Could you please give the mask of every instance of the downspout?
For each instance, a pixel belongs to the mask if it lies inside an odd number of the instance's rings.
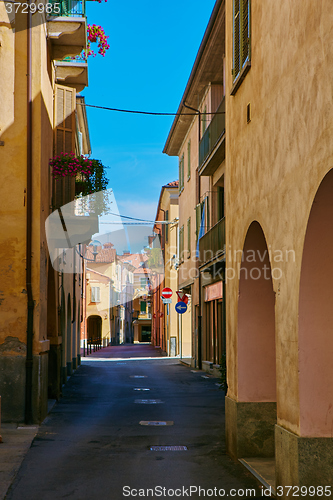
[[[32,406],[32,383],[33,361],[33,333],[34,303],[32,289],[32,14],[30,8],[27,17],[27,194],[26,231],[26,272],[27,308],[27,341],[26,364],[26,380],[25,421],[27,425],[33,423]],[[32,2],[29,0],[29,4]]]
[[[199,259],[197,260],[198,270],[198,281],[199,289],[198,306],[199,310],[198,321],[198,350],[197,354],[198,358],[198,364],[197,368],[201,370],[202,368],[202,315],[201,284],[201,274],[199,268]],[[194,111],[198,114],[198,159],[200,155],[199,152],[201,137],[201,111],[185,104],[185,101],[183,101],[183,106]],[[196,171],[197,179],[197,204],[199,204],[201,195],[200,184],[199,165]]]

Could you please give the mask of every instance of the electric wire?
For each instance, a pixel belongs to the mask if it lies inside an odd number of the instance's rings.
[[[156,112],[136,110],[131,110],[118,108],[114,108],[96,105],[89,104],[80,102],[76,102],[77,105],[99,109],[107,110],[115,112],[127,113],[132,114],[138,114],[154,116],[197,116],[200,114],[199,112],[195,113],[180,113],[160,112]],[[217,112],[206,112],[205,115],[210,115],[225,114],[224,110]]]

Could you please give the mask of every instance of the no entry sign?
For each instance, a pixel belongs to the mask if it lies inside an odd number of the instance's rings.
[[[173,292],[172,291],[170,288],[167,287],[162,290],[162,296],[165,298],[169,298],[171,297]]]

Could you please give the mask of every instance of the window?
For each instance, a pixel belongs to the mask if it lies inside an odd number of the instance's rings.
[[[145,287],[146,285],[146,278],[140,278],[140,283],[141,287]]]
[[[184,247],[184,224],[179,230],[179,255],[180,261],[183,261],[184,255],[183,257]]]
[[[188,254],[188,258],[190,258],[191,252],[191,216],[187,221],[187,244]]]
[[[189,139],[187,147],[187,158],[188,162],[187,169],[187,180],[189,180],[191,176],[191,142]]]
[[[196,233],[197,241],[201,230],[201,234],[200,237],[207,232],[209,225],[209,213],[208,196],[206,196],[200,204],[197,204],[195,209],[196,211]],[[204,214],[204,220],[203,217],[203,212]]]
[[[146,301],[141,301],[140,306],[140,312],[144,314],[146,313]]]
[[[184,153],[180,159],[179,164],[179,192],[181,192],[183,190],[184,186]]]
[[[202,134],[204,134],[206,130],[207,126],[207,106],[205,106],[202,114]]]
[[[233,83],[237,80],[245,67],[249,68],[248,62],[250,61],[250,0],[233,0],[233,68],[232,72],[233,76]]]
[[[164,225],[165,229],[165,241],[168,242],[169,236],[169,225],[167,224]],[[168,221],[169,219],[169,212],[167,209],[165,212],[165,221]]]
[[[91,287],[91,302],[100,302],[100,287]]]

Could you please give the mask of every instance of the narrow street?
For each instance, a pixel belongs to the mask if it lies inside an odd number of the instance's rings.
[[[256,497],[260,498],[260,488],[249,473],[240,465],[230,460],[225,453],[224,422],[224,396],[217,384],[219,379],[208,377],[201,371],[193,371],[178,360],[165,358],[147,359],[152,353],[152,346],[135,346],[104,349],[86,358],[64,388],[63,397],[53,408],[41,427],[6,498],[14,500],[44,500],[70,498],[77,500],[111,499],[118,500],[123,498],[148,497],[152,498],[174,496],[199,498],[199,492],[195,493],[194,487],[206,489],[206,496],[219,497],[218,493],[212,496],[208,490],[225,490],[225,497],[243,498],[252,497],[244,492],[230,494],[231,489],[256,489]],[[151,451],[150,446],[186,446],[188,450],[166,451]],[[111,349],[115,358],[99,359]],[[161,425],[143,425],[139,422],[151,423],[166,422]],[[129,359],[138,355],[148,357],[137,360]],[[122,353],[128,357],[118,361],[118,354]],[[153,493],[146,490],[161,487]]]

